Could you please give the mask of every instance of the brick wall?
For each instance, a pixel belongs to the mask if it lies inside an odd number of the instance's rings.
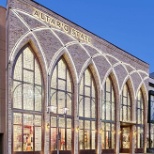
[[[117,105],[116,111],[117,113],[116,119],[117,118],[116,128],[119,129],[118,115],[119,111],[119,106],[120,96],[124,85],[128,80],[129,87],[131,91],[132,99],[132,103],[135,104],[137,98],[137,94],[140,88],[143,90],[145,103],[145,124],[147,123],[146,119],[147,111],[147,104],[148,96],[147,91],[148,87],[149,65],[135,57],[106,41],[100,38],[89,32],[77,25],[71,22],[57,14],[51,11],[32,1],[22,0],[11,0],[8,6],[8,13],[7,22],[8,26],[7,33],[8,36],[7,41],[8,42],[7,51],[8,55],[7,60],[8,65],[9,63],[8,72],[8,102],[8,125],[10,126],[8,129],[8,154],[11,154],[12,147],[11,146],[12,134],[12,130],[11,126],[12,122],[11,94],[12,80],[11,80],[14,62],[18,53],[23,46],[28,43],[31,45],[38,58],[43,72],[42,74],[44,79],[45,85],[45,98],[48,98],[47,88],[47,80],[48,76],[51,77],[52,72],[54,68],[55,64],[59,58],[63,55],[66,60],[72,76],[73,80],[75,94],[74,97],[74,104],[75,128],[78,122],[76,118],[77,110],[77,97],[78,85],[82,77],[82,74],[88,66],[91,70],[95,79],[97,89],[98,93],[98,107],[100,107],[100,103],[102,98],[103,89],[106,78],[110,75],[114,82]],[[64,23],[70,27],[75,29],[84,34],[92,38],[91,43],[87,43],[74,37],[68,33],[64,32],[61,28],[58,28],[49,24],[44,21],[33,16],[34,8],[39,10],[49,16]],[[49,147],[49,136],[48,132],[45,132],[45,146],[44,153],[47,154]],[[74,150],[74,154],[78,153],[78,140],[78,133],[75,132],[74,138],[74,142],[76,145]],[[97,153],[101,153],[100,142],[100,136],[98,136],[98,146]],[[47,123],[49,119],[48,115],[46,113],[46,109],[44,109],[45,119],[45,123]],[[120,144],[117,144],[116,149],[116,153],[119,153],[118,146]],[[117,134],[116,138],[116,142],[119,143],[119,139]],[[48,104],[47,99],[45,99],[45,106]],[[135,112],[134,108],[132,113],[134,118]],[[98,118],[100,118],[100,113],[98,109]],[[99,121],[98,123],[98,129],[100,126]],[[144,146],[146,149],[146,142]],[[135,108],[135,105],[132,106]],[[118,135],[118,129],[117,132]]]

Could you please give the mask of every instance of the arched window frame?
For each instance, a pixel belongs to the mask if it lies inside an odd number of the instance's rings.
[[[12,71],[12,79],[13,83],[12,92],[12,96],[13,126],[12,124],[13,136],[12,140],[13,142],[12,153],[31,151],[35,152],[38,151],[42,152],[43,150],[43,135],[42,131],[43,119],[43,112],[44,104],[43,106],[44,98],[44,88],[43,90],[44,85],[43,80],[42,73],[38,58],[29,44],[28,44],[21,48],[21,49],[17,55],[15,61]],[[27,54],[31,54],[33,58],[31,60],[33,61],[28,61],[30,57],[28,57],[29,55]],[[32,74],[33,78],[28,78],[28,74]],[[25,102],[27,103],[29,102],[33,102],[32,106],[31,103],[28,106]],[[15,102],[18,100],[20,104],[15,105]],[[20,71],[18,73],[19,76],[17,77],[16,71]],[[29,131],[29,136],[26,137],[26,132],[28,133]],[[19,68],[16,67],[18,66]],[[18,69],[20,70],[15,70]]]
[[[102,112],[101,119],[102,124],[101,128],[102,142],[102,149],[114,149],[115,147],[115,115],[115,93],[113,83],[110,76],[106,79],[106,81],[104,87],[104,99],[102,101],[102,109],[101,114]]]
[[[143,94],[141,90],[141,88],[138,93],[137,101],[136,106],[136,121],[137,125],[136,126],[136,141],[137,145],[136,143],[136,148],[143,148],[144,144],[144,137],[143,133],[144,129],[144,101]]]
[[[66,61],[65,61],[64,57],[61,57],[56,63],[51,76],[51,83],[50,87],[49,106],[54,106],[55,108],[56,109],[52,112],[50,112],[50,151],[57,151],[57,149],[61,151],[70,151],[70,153],[73,149],[73,132],[72,134],[73,126],[73,96],[74,98],[73,91],[73,82],[69,68]],[[65,66],[65,70],[58,71],[60,70],[60,63],[63,63]],[[64,114],[62,108],[69,108],[69,109],[66,114]],[[63,101],[64,98],[64,102],[62,106],[61,107],[59,101]],[[61,87],[60,86],[65,84],[65,86]],[[64,82],[64,84],[61,83]],[[60,143],[59,141],[60,139]]]
[[[78,107],[79,125],[79,150],[95,150],[96,148],[96,131],[95,131],[97,128],[96,124],[98,123],[96,122],[97,116],[96,111],[97,106],[97,102],[96,100],[97,94],[95,81],[92,73],[89,67],[84,72],[81,80],[79,86],[79,94]],[[86,103],[89,102],[89,104]],[[89,110],[87,109],[88,107],[89,109]],[[89,80],[88,78],[89,75]]]
[[[132,120],[132,113],[131,115],[132,111],[131,113],[132,109],[131,97],[130,90],[127,82],[124,86],[122,91],[121,104],[120,117],[120,121],[121,121],[125,122],[124,121],[128,122]]]

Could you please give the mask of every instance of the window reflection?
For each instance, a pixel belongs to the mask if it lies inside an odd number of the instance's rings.
[[[115,130],[115,101],[113,85],[111,80],[109,76],[106,80],[104,90],[104,100],[102,102],[102,119],[101,117],[102,123],[101,129],[102,145],[102,149],[114,149],[115,143],[115,134],[114,136]]]
[[[95,133],[96,127],[96,113],[95,96],[95,89],[94,82],[90,69],[87,69],[83,74],[83,76],[81,80],[79,90],[80,88],[79,95],[79,120],[80,125],[79,136],[79,149],[93,149],[97,148],[95,146],[96,137]]]

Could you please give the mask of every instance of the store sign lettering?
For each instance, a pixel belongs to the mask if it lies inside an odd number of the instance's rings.
[[[60,21],[55,18],[48,15],[42,12],[41,11],[34,8],[33,12],[33,16],[46,23],[49,24],[49,25],[59,29],[69,34],[80,41],[81,41],[91,44],[91,37],[89,37],[89,36],[74,28],[68,25],[63,22]]]

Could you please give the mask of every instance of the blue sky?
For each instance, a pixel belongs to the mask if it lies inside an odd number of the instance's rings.
[[[154,0],[147,0],[149,1],[143,0],[103,0],[34,0],[59,14],[64,17],[76,23],[82,27],[101,37],[133,55],[146,62],[150,65],[150,72],[154,72]],[[0,5],[5,6],[6,4],[6,0],[0,0]]]

